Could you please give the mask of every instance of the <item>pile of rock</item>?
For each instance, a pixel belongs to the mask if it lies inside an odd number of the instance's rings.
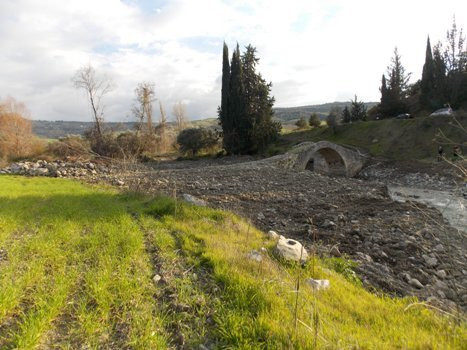
[[[39,160],[35,162],[21,162],[13,163],[9,166],[0,170],[0,174],[35,176],[64,177],[73,177],[96,176],[99,174],[109,174],[113,171],[110,167],[103,165],[98,165],[92,162],[67,162],[59,160],[48,162],[44,160]]]

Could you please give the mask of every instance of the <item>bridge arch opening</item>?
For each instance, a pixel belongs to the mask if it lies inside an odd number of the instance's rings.
[[[321,173],[328,175],[339,176],[346,176],[347,172],[346,167],[344,160],[338,152],[331,148],[321,148],[312,154],[306,164],[305,169]]]

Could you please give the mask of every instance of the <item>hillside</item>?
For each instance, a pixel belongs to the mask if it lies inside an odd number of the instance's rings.
[[[422,160],[431,161],[436,158],[439,144],[436,137],[440,130],[453,142],[464,146],[464,155],[467,150],[467,142],[465,133],[448,117],[423,117],[412,119],[388,119],[376,121],[359,122],[338,126],[336,135],[330,128],[324,127],[301,131],[297,131],[282,135],[280,139],[270,147],[269,154],[282,153],[301,142],[326,140],[341,144],[355,146],[367,151],[371,156],[382,157],[397,160]],[[457,119],[463,127],[467,129],[467,116],[463,115]],[[445,151],[448,157],[452,155],[452,145],[445,145]]]
[[[33,132],[38,136],[49,139],[56,139],[70,135],[81,135],[92,127],[93,123],[91,122],[67,121],[55,121],[33,120],[32,122]],[[135,122],[104,122],[104,129],[117,132],[121,132],[135,129]],[[208,119],[198,120],[189,122],[189,125],[195,127],[217,127],[217,118],[210,118]],[[173,128],[175,123],[168,122],[168,127]]]
[[[317,113],[321,119],[325,118],[333,108],[338,108],[342,109],[346,107],[346,106],[350,107],[351,103],[349,102],[334,102],[317,105],[313,105],[293,107],[280,107],[274,108],[276,118],[285,124],[291,124],[302,117],[308,118],[313,113]],[[377,102],[366,102],[365,104],[368,110],[369,109],[377,104]]]
[[[411,298],[391,298],[365,290],[352,273],[352,265],[344,259],[313,260],[303,265],[287,263],[273,255],[274,242],[244,220],[228,212],[185,204],[166,198],[123,193],[107,188],[80,184],[69,180],[2,176],[0,180],[0,298],[0,349],[94,348],[115,349],[275,349],[348,348],[377,349],[401,348],[420,349],[461,349],[467,336],[465,324],[434,313]],[[329,279],[331,287],[326,290],[315,291],[303,281],[309,276]],[[250,258],[260,255],[262,259]]]
[[[69,135],[80,135],[91,128],[92,122],[64,121],[56,121],[32,120],[34,133],[44,138],[55,139]],[[313,105],[293,107],[282,107],[274,108],[275,115],[275,119],[280,121],[284,125],[293,125],[296,121],[302,117],[308,118],[313,113],[318,113],[321,119],[324,119],[332,108],[343,108],[346,106],[350,106],[350,102],[334,102],[317,105]],[[118,132],[134,129],[135,122],[107,122],[103,126],[108,130],[112,130]],[[218,127],[218,123],[217,118],[207,118],[199,120],[190,121],[190,125],[194,127]],[[377,104],[376,102],[366,102],[367,110]],[[168,123],[169,127],[174,123]]]

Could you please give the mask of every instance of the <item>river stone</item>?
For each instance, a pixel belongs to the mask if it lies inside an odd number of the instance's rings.
[[[423,259],[424,259],[427,266],[431,267],[435,267],[438,263],[437,259],[433,257],[431,257],[427,255],[422,255]]]
[[[160,281],[161,281],[162,278],[163,277],[158,274],[155,274],[153,278],[153,282],[156,284]]]
[[[297,241],[292,239],[288,239],[281,236],[277,244],[276,249],[279,255],[286,260],[299,261],[306,261],[308,257],[308,253],[301,243]]]
[[[263,258],[261,254],[258,251],[254,250],[247,254],[247,257],[251,260],[258,261],[256,262],[261,262]]]
[[[447,274],[445,270],[439,270],[437,271],[436,272],[436,276],[437,276],[442,279],[446,278],[447,276]]]
[[[203,200],[189,194],[183,194],[182,196],[183,200],[191,204],[198,206],[207,206],[207,203]]]
[[[275,231],[271,230],[267,233],[269,239],[274,240],[278,239],[279,237],[279,236]]]
[[[419,289],[422,289],[423,287],[423,286],[420,281],[414,278],[410,278],[408,282],[410,285]]]
[[[10,166],[10,170],[12,174],[18,174],[21,170],[21,166],[18,164],[13,164]]]
[[[305,280],[306,283],[316,290],[322,290],[329,289],[330,287],[330,281],[328,280],[317,280],[310,278],[309,278]]]
[[[49,173],[49,169],[45,168],[38,168],[36,171],[36,173],[40,176],[47,176]]]
[[[336,257],[341,257],[342,254],[341,253],[337,246],[333,246],[330,251],[330,255]]]

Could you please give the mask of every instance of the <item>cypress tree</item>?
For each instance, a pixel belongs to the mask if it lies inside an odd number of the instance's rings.
[[[223,50],[223,55],[222,76],[221,99],[221,105],[218,110],[219,118],[220,123],[223,130],[224,134],[229,135],[232,129],[232,123],[231,119],[229,102],[230,98],[230,68],[228,48],[224,41]],[[228,140],[228,135],[224,140],[224,147],[227,147],[225,141]]]
[[[425,62],[423,68],[422,74],[422,78],[420,84],[421,93],[420,98],[420,102],[423,107],[430,108],[434,107],[433,104],[434,87],[435,83],[434,81],[435,77],[434,64],[433,56],[430,42],[430,38],[428,36],[426,49]]]
[[[244,100],[245,91],[243,79],[243,70],[240,55],[239,45],[238,44],[232,55],[231,66],[230,85],[229,108],[229,113],[231,124],[231,128],[226,135],[224,131],[224,135],[227,153],[232,154],[239,154],[244,147],[243,144],[247,141],[242,137],[245,117],[245,98]]]
[[[246,48],[246,52],[241,56],[238,43],[232,55],[230,67],[228,65],[228,51],[224,43],[222,90],[222,100],[219,109],[219,117],[223,132],[224,147],[228,154],[249,154],[258,152],[277,137],[281,128],[281,124],[272,120],[274,99],[270,94],[272,85],[264,80],[260,74],[256,72],[256,65],[259,60],[256,56],[256,49],[250,45]]]

